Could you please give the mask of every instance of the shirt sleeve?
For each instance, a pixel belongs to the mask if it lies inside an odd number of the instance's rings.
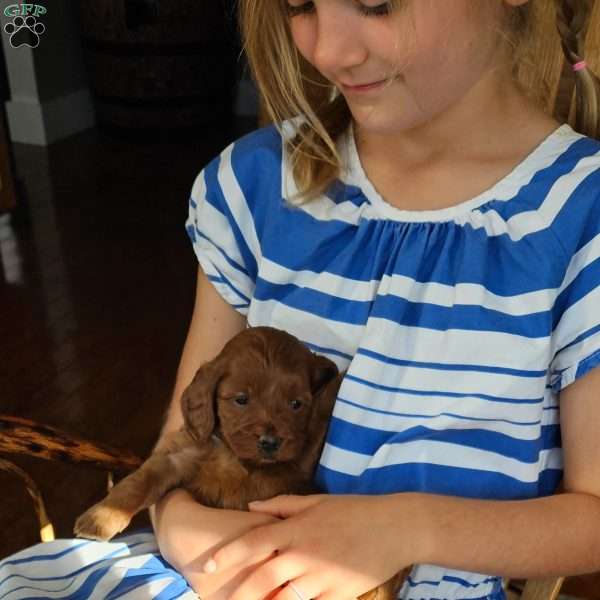
[[[220,294],[234,309],[246,316],[255,287],[258,263],[260,259],[260,247],[257,237],[253,217],[232,165],[232,145],[205,167],[197,177],[193,185],[189,202],[189,212],[186,224],[186,229],[201,268]]]
[[[550,383],[554,391],[561,390],[600,364],[600,159],[596,158],[596,169],[590,164],[589,173],[560,210],[554,224],[554,229],[565,252],[568,266],[552,310],[553,325],[552,344],[554,353],[550,368]]]

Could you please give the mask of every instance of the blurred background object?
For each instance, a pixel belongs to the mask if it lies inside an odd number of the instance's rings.
[[[98,125],[107,131],[149,138],[167,134],[192,135],[207,127],[219,126],[231,118],[234,106],[237,75],[236,59],[240,51],[235,14],[230,4],[221,0],[206,1],[190,0],[80,0],[79,5],[85,61],[93,94]]]
[[[133,140],[152,141],[192,138],[208,129],[225,131],[236,117],[254,118],[258,111],[256,91],[247,69],[239,38],[234,0],[77,0],[38,0],[47,10],[37,18],[45,28],[35,49],[25,45],[13,48],[11,36],[1,33],[5,62],[7,90],[5,106],[11,141],[37,145],[48,145],[90,128],[99,127],[103,132]],[[0,25],[3,29],[13,19],[0,10]]]

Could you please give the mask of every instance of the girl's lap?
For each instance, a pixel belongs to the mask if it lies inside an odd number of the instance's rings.
[[[5,600],[16,600],[45,598],[78,600],[86,598],[97,599],[150,600],[193,599],[198,598],[184,578],[161,557],[153,533],[145,530],[118,537],[110,542],[97,542],[79,539],[62,539],[35,545],[0,561],[0,599]]]

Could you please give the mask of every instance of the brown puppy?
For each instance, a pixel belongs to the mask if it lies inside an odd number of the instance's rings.
[[[115,485],[106,498],[80,516],[74,525],[77,536],[107,541],[125,528],[136,513],[154,504],[169,490],[179,487],[189,490],[197,501],[207,506],[246,510],[250,501],[267,499],[280,494],[316,492],[312,479],[322,448],[332,410],[343,375],[329,359],[314,354],[294,336],[270,327],[256,327],[245,330],[230,340],[217,357],[200,368],[180,399],[185,426],[169,437],[136,471]],[[399,581],[393,581],[362,597],[370,600],[392,598]]]

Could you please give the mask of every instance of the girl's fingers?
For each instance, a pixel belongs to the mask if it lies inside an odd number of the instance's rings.
[[[322,502],[324,496],[320,495],[305,496],[289,495],[281,495],[269,500],[257,502],[250,502],[249,507],[250,511],[266,513],[279,518],[287,518],[295,515],[304,510]]]
[[[299,560],[290,559],[289,556],[280,556],[269,561],[262,566],[252,572],[242,583],[231,597],[230,600],[242,600],[255,599],[269,597],[280,598],[279,594],[284,593],[283,588],[279,593],[274,596],[269,594],[285,585],[291,580],[300,576],[302,567]],[[298,600],[297,595],[294,599],[293,594],[289,600]],[[311,600],[307,598],[304,600]]]
[[[283,544],[276,541],[275,532],[271,526],[267,526],[254,529],[237,539],[226,544],[216,551],[208,561],[203,566],[204,573],[213,573],[225,570],[241,564],[245,564],[249,562],[259,562],[266,559],[275,554],[281,549],[283,549]]]

